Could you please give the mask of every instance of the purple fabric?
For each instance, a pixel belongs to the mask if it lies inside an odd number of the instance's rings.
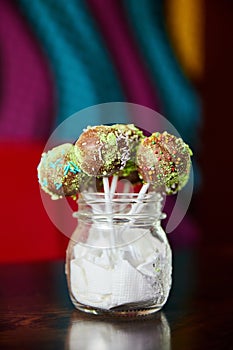
[[[169,241],[174,248],[178,247],[179,248],[183,248],[188,246],[192,246],[199,243],[199,242],[201,235],[200,229],[198,225],[192,217],[186,214],[185,216],[178,226],[172,232],[167,235]],[[166,201],[163,212],[166,213],[167,217],[165,220],[162,220],[162,225],[165,229],[167,224],[167,223],[172,214],[172,210],[174,206],[175,202],[175,197],[173,196],[167,196]]]
[[[11,1],[0,0],[0,12],[1,16],[0,25],[0,56],[1,62],[0,82],[1,86],[0,113],[0,137],[6,139],[14,137],[18,139],[45,139],[48,137],[54,115],[54,91],[51,77],[46,60],[38,44],[26,24],[25,20]]]

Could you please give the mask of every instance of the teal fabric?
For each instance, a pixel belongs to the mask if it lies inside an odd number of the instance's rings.
[[[131,27],[140,51],[145,60],[152,77],[153,82],[158,90],[163,106],[163,113],[177,129],[182,137],[194,147],[196,146],[197,128],[200,123],[201,107],[199,97],[190,83],[183,73],[181,68],[177,61],[170,45],[165,26],[164,1],[160,0],[139,0],[135,2],[134,0],[123,1],[125,10],[127,14],[127,18]]]
[[[60,124],[65,118],[86,107],[105,102],[126,101],[126,96],[121,82],[128,77],[120,77],[117,72],[103,36],[100,32],[97,24],[85,0],[19,0],[22,12],[30,22],[39,39],[40,44],[45,51],[54,76],[57,95],[57,112],[56,125]],[[163,12],[163,0],[128,0],[121,3],[137,45],[139,54],[143,57],[155,89],[159,95],[162,103],[162,113],[177,129],[186,142],[190,143],[192,148],[196,147],[197,128],[200,123],[201,106],[198,96],[186,77],[177,61],[170,45],[165,26],[165,16]],[[101,116],[97,114],[92,123],[97,125],[103,123]],[[121,114],[118,121],[124,123],[128,122],[125,116]],[[81,132],[77,125],[77,133]]]
[[[47,55],[52,72],[54,76],[57,96],[57,112],[56,125],[60,124],[62,121],[74,113],[86,107],[101,103],[115,101],[124,101],[124,95],[115,68],[112,63],[108,52],[95,23],[90,14],[85,1],[81,0],[35,0],[31,1],[25,0],[19,0],[22,12],[30,22],[33,30],[37,35],[43,49]],[[93,120],[93,124],[97,125],[102,123],[101,116],[99,119]],[[119,116],[120,122],[126,123],[127,119],[123,116]],[[81,132],[77,124],[77,134]]]

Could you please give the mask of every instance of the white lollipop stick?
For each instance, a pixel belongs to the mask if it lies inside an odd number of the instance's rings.
[[[132,215],[136,213],[139,213],[141,208],[142,204],[140,201],[143,197],[147,191],[149,187],[150,184],[148,183],[144,183],[140,191],[139,192],[137,199],[138,202],[132,205],[132,207],[128,214],[128,215]]]
[[[109,181],[107,177],[103,177],[103,183],[105,199],[107,214],[112,213],[112,209],[110,199],[110,192]]]
[[[113,175],[112,181],[110,189],[110,192],[112,196],[114,195],[116,190],[118,179],[118,175]]]
[[[112,219],[110,215],[113,213],[112,210],[111,200],[110,195],[109,180],[107,177],[103,177],[103,183],[105,198],[106,210],[107,214],[107,218],[110,225],[112,229],[112,234],[110,234],[110,238],[111,248],[113,248],[115,247],[114,230]]]
[[[125,181],[124,184],[123,193],[129,193],[130,189],[132,185],[130,182],[131,181]]]
[[[130,215],[128,216],[135,214],[135,213],[139,213],[141,208],[144,205],[140,201],[143,197],[145,193],[146,193],[148,189],[150,184],[149,183],[145,183],[142,187],[140,191],[139,192],[137,199],[138,202],[133,204],[130,211],[128,212],[127,216]],[[130,220],[131,222],[126,223],[121,230],[121,233],[127,229],[131,223],[135,221],[135,219],[134,218]]]

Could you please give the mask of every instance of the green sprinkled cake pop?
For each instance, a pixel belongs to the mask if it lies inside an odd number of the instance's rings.
[[[101,126],[88,127],[80,136],[75,145],[75,154],[77,163],[80,169],[88,175],[91,176],[108,177],[125,167],[126,163],[130,158],[129,139],[129,135],[122,133],[120,129],[105,125],[99,125]]]
[[[191,161],[190,157],[192,153],[189,147],[183,140],[165,132],[161,133],[155,132],[151,136],[144,139],[138,149],[137,158],[138,171],[144,182],[150,183],[154,190],[168,194],[174,194],[184,187],[188,180],[191,166]]]
[[[38,177],[39,183],[42,189],[51,196],[52,199],[57,199],[61,198],[65,196],[69,196],[76,195],[79,191],[81,185],[85,183],[85,179],[86,175],[80,170],[75,161],[74,156],[74,147],[72,144],[66,143],[53,148],[46,153],[43,153],[39,164],[37,169],[38,171]]]

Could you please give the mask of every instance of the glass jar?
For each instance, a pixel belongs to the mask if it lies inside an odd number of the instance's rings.
[[[66,260],[66,270],[69,293],[74,306],[78,309],[93,314],[106,314],[114,316],[135,316],[151,314],[161,309],[168,297],[171,286],[171,250],[165,233],[161,226],[161,219],[165,216],[162,212],[162,196],[154,192],[141,195],[137,193],[117,193],[113,194],[99,193],[81,193],[78,202],[78,212],[74,214],[78,220],[78,225],[71,238],[67,249]]]

